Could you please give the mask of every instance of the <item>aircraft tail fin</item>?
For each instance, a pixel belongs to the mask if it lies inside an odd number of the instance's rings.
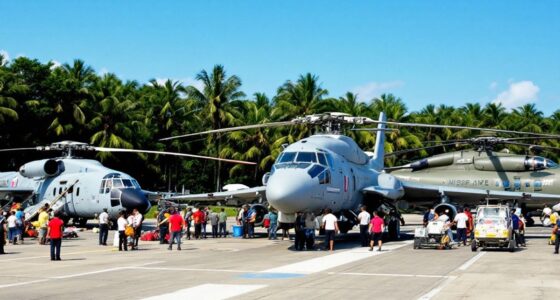
[[[380,131],[377,131],[373,157],[369,161],[370,168],[380,171],[384,168],[384,160],[385,154],[384,150],[385,138],[385,132],[386,124],[382,123],[379,123],[377,127]],[[385,112],[381,112],[379,116],[379,121],[384,122],[386,121],[386,117],[384,113]]]

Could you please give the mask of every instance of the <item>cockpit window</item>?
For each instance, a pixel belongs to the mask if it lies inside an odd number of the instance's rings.
[[[314,178],[318,175],[323,171],[326,169],[322,166],[318,165],[315,165],[309,169],[308,172],[308,174],[312,177],[310,178]]]
[[[125,188],[134,188],[134,186],[131,180],[129,179],[122,179],[122,181],[124,185]]]
[[[315,152],[299,152],[296,159],[297,162],[317,162]]]
[[[324,153],[320,152],[318,152],[317,155],[319,163],[325,166],[328,166],[326,158]]]
[[[557,163],[549,159],[546,159],[546,167],[552,169],[556,169],[560,166]]]
[[[294,159],[296,155],[296,152],[284,152],[282,156],[279,159],[279,163],[283,163],[292,162]]]
[[[319,178],[319,183],[322,184],[329,184],[330,182],[330,172],[329,170],[325,170],[324,172],[320,174],[318,178]]]

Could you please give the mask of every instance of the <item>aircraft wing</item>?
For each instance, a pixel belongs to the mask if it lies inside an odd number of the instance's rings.
[[[250,203],[256,200],[265,199],[265,194],[266,186],[260,186],[256,187],[231,191],[218,192],[210,193],[194,194],[184,195],[177,195],[171,196],[165,199],[166,200],[176,201],[181,202],[206,202],[204,203],[213,202],[224,202],[230,205],[236,205],[244,203]]]
[[[480,188],[470,188],[451,186],[442,186],[402,181],[405,191],[405,195],[413,193],[417,195],[421,193],[423,197],[430,198],[435,198],[440,197],[442,193],[453,199],[462,200],[459,202],[484,200],[483,199],[487,198],[508,200],[513,199],[520,199],[533,200],[539,202],[545,202],[560,201],[560,195],[534,192],[535,193],[530,193],[515,191],[499,191]]]

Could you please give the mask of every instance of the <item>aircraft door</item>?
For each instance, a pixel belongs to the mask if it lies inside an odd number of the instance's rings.
[[[64,208],[65,212],[69,215],[73,215],[77,213],[76,208],[76,206],[74,202],[76,201],[75,194],[75,189],[78,184],[72,186],[72,183],[68,182],[67,182],[63,184],[61,182],[61,187],[59,188],[59,192],[62,192],[62,190],[67,189],[67,191],[66,195],[62,197],[63,198],[59,200],[64,202]]]

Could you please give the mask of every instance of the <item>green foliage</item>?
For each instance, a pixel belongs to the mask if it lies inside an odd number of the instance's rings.
[[[210,71],[202,70],[195,76],[202,86],[185,86],[180,82],[169,80],[162,82],[152,80],[145,84],[122,80],[113,74],[99,75],[83,61],[78,60],[57,67],[51,62],[44,64],[35,59],[20,57],[10,61],[0,58],[0,148],[40,146],[61,140],[75,140],[99,146],[170,151],[254,161],[258,166],[235,165],[205,160],[164,156],[101,153],[97,156],[105,165],[128,173],[138,179],[145,189],[180,191],[187,189],[194,193],[211,191],[221,184],[242,183],[249,186],[260,185],[262,176],[269,170],[281,151],[283,144],[292,143],[312,133],[315,129],[307,126],[271,127],[160,142],[165,137],[233,126],[283,121],[300,116],[328,111],[337,111],[376,119],[382,110],[393,121],[475,126],[535,132],[560,133],[560,109],[546,116],[531,103],[508,111],[500,104],[465,103],[462,107],[428,104],[418,112],[409,112],[405,100],[389,93],[361,103],[356,94],[348,93],[338,97],[327,98],[328,92],[321,84],[318,76],[308,73],[299,76],[297,80],[280,83],[276,94],[271,97],[258,93],[248,97],[242,92],[242,80],[237,75],[228,75],[224,67],[216,64]],[[420,147],[428,141],[440,141],[477,136],[482,133],[466,130],[411,128],[401,128],[387,134],[385,150],[389,152]],[[0,156],[2,171],[13,170],[31,159],[44,158],[46,154],[28,153],[13,153]],[[453,148],[438,148],[386,159],[387,166],[398,165],[420,157],[451,150]],[[366,152],[375,145],[374,133],[362,131],[346,131]],[[559,146],[557,140],[535,141],[541,145]],[[543,155],[557,160],[557,154],[544,151]],[[528,149],[511,147],[515,152],[524,153]],[[78,153],[84,156],[94,158],[90,153]],[[228,214],[236,215],[229,207]]]

